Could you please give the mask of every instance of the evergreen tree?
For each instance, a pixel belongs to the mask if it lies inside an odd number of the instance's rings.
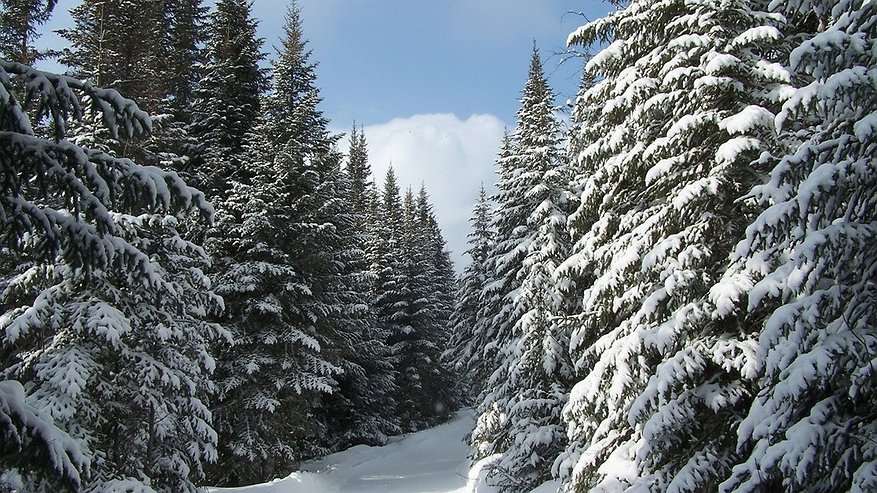
[[[426,346],[425,358],[428,363],[421,378],[424,390],[421,399],[426,401],[420,405],[424,417],[429,425],[445,419],[459,407],[459,395],[455,390],[455,375],[443,363],[441,356],[449,347],[450,329],[449,321],[453,310],[453,300],[456,276],[449,253],[445,248],[445,243],[423,184],[416,199],[415,210],[416,241],[414,248],[422,250],[424,259],[423,271],[425,284],[422,290],[426,301],[421,324],[424,338],[430,343]]]
[[[791,2],[776,4],[785,18],[807,30],[788,60],[797,85],[775,119],[788,146],[781,151],[763,155],[761,163],[773,167],[766,182],[753,188],[752,195],[764,209],[748,228],[746,238],[738,244],[731,266],[711,294],[720,314],[742,303],[760,332],[747,360],[758,377],[755,398],[738,428],[736,446],[743,456],[718,491],[729,492],[778,491],[869,491],[877,488],[877,459],[873,357],[877,348],[874,329],[877,325],[877,177],[875,122],[877,91],[873,76],[877,61],[874,32],[877,10],[870,2]]]
[[[206,18],[208,9],[202,5],[202,0],[165,1],[166,16],[169,27],[167,38],[169,56],[167,61],[169,77],[167,100],[164,105],[167,112],[171,114],[175,122],[187,125],[191,123],[194,95],[202,76],[200,69],[205,66],[201,47],[206,41]]]
[[[358,132],[354,123],[350,136],[350,144],[347,165],[347,174],[350,184],[350,202],[352,210],[361,215],[366,215],[369,210],[369,202],[375,198],[369,196],[369,189],[368,185],[370,180],[371,170],[368,160],[368,153],[366,137],[362,128]]]
[[[501,266],[502,257],[494,254],[500,251],[499,241],[503,241],[499,229],[499,213],[494,209],[491,214],[489,227],[493,237],[490,248],[485,251],[484,263],[485,279],[478,302],[473,329],[473,341],[471,345],[475,349],[469,359],[468,365],[476,384],[471,390],[478,403],[483,401],[483,394],[489,384],[490,377],[498,366],[500,361],[499,350],[502,340],[508,340],[508,332],[502,332],[497,324],[494,324],[493,316],[499,310],[506,292],[504,288],[512,289],[505,285],[509,282],[510,273],[504,271],[513,267],[512,261]],[[506,131],[501,142],[499,154],[496,163],[500,177],[498,184],[499,192],[491,199],[495,203],[501,199],[511,200],[512,196],[503,190],[507,185],[511,170],[505,170],[512,151],[512,136]],[[510,227],[501,230],[506,237],[512,233]],[[503,248],[511,246],[507,242]]]
[[[196,177],[197,184],[212,199],[224,198],[231,188],[231,180],[248,184],[252,173],[245,161],[245,137],[251,133],[261,113],[260,95],[267,86],[267,75],[259,66],[265,56],[261,50],[263,40],[256,37],[257,23],[251,17],[251,3],[246,0],[219,0],[209,18],[206,29],[207,42],[204,65],[198,68],[203,75],[195,91],[189,133],[195,144],[188,152],[193,156],[189,172]]]
[[[221,395],[213,413],[220,436],[220,459],[211,478],[215,484],[248,484],[283,476],[294,470],[303,457],[300,442],[311,438],[313,422],[308,415],[309,401],[316,393],[331,392],[334,382],[332,376],[341,370],[321,357],[321,345],[313,325],[317,317],[305,304],[313,293],[306,277],[296,269],[295,247],[302,240],[293,220],[297,212],[296,203],[302,195],[299,162],[294,161],[298,148],[291,144],[279,149],[277,158],[269,161],[255,160],[251,163],[254,174],[251,185],[235,184],[228,199],[221,204],[219,220],[208,244],[218,259],[214,279],[218,291],[226,300],[226,311],[222,322],[233,334],[234,344],[220,352],[217,375]]]
[[[0,57],[8,61],[21,63],[27,65],[32,65],[44,56],[31,44],[39,35],[37,28],[48,21],[58,0],[1,0],[0,6],[0,44],[3,48]]]
[[[476,330],[478,315],[482,302],[482,295],[490,275],[487,266],[488,255],[493,246],[495,234],[491,226],[492,210],[483,183],[470,220],[471,229],[468,235],[469,248],[466,253],[472,258],[459,279],[452,313],[450,319],[450,333],[449,348],[443,358],[459,375],[459,390],[464,402],[472,403],[481,391],[483,383],[488,376],[482,369],[483,362],[481,355],[484,344]]]
[[[568,340],[567,329],[556,320],[569,311],[561,288],[554,279],[556,267],[566,257],[569,247],[565,207],[569,201],[567,167],[564,161],[560,123],[555,115],[554,96],[543,73],[538,53],[534,47],[527,83],[524,88],[512,150],[506,158],[499,188],[508,195],[501,195],[497,210],[498,241],[493,256],[499,266],[511,256],[518,260],[498,272],[506,273],[504,302],[493,315],[493,322],[504,328],[500,335],[502,360],[490,378],[490,388],[479,410],[485,415],[478,420],[489,426],[477,426],[471,437],[477,451],[503,454],[493,466],[507,472],[498,479],[504,489],[521,491],[535,487],[550,477],[548,464],[552,463],[562,448],[564,435],[560,415],[572,377],[572,366],[566,354]],[[494,436],[497,420],[501,429],[498,437]]]
[[[180,2],[167,2],[163,0],[123,0],[111,1],[85,0],[71,11],[75,27],[59,31],[72,45],[64,50],[61,61],[69,66],[74,75],[117,89],[128,97],[136,99],[144,109],[153,115],[153,128],[149,137],[131,138],[120,141],[109,138],[99,122],[85,121],[71,133],[78,139],[86,139],[119,156],[130,157],[140,162],[174,169],[188,175],[188,159],[183,155],[189,138],[185,129],[189,111],[190,95],[195,78],[193,63],[198,56],[199,28],[198,16],[203,14],[203,9],[191,0]]]
[[[70,67],[72,75],[81,79],[86,79],[97,85],[113,88],[124,94],[138,99],[139,106],[149,113],[158,113],[168,91],[169,67],[165,62],[168,56],[168,48],[164,38],[168,25],[164,0],[85,0],[70,11],[75,27],[59,31],[70,43],[72,47],[65,49],[60,61]]]
[[[370,389],[350,379],[374,368],[376,385],[386,385],[388,373],[381,362],[365,361],[370,357],[379,357],[383,351],[379,344],[364,340],[373,334],[368,306],[369,275],[348,200],[349,186],[341,171],[341,157],[334,149],[337,138],[327,131],[328,122],[317,107],[321,100],[315,84],[315,64],[310,63],[298,8],[293,3],[289,10],[280,52],[273,66],[272,91],[263,102],[263,113],[252,134],[248,150],[254,172],[251,185],[241,184],[231,194],[225,223],[215,236],[216,253],[223,258],[218,278],[224,293],[235,300],[228,310],[229,323],[240,342],[224,353],[222,365],[226,394],[217,409],[228,444],[217,479],[223,482],[238,483],[269,479],[294,469],[300,460],[320,456],[348,440],[382,441],[385,432],[395,430],[379,417],[365,412],[362,420],[348,418],[353,405],[381,400],[380,389]],[[358,354],[361,345],[376,353]],[[238,374],[247,367],[246,379]],[[348,394],[328,397],[343,390]]]
[[[326,402],[324,412],[328,421],[326,434],[329,446],[334,449],[347,447],[358,444],[380,445],[385,443],[388,436],[400,433],[398,419],[394,416],[396,387],[393,365],[388,361],[387,333],[378,323],[372,308],[376,275],[372,272],[367,250],[374,241],[369,217],[371,204],[368,186],[364,178],[370,174],[365,137],[354,128],[351,137],[351,147],[347,165],[347,174],[330,181],[340,190],[340,198],[333,203],[339,208],[327,216],[336,218],[338,228],[338,242],[347,245],[348,252],[337,252],[344,260],[343,272],[335,272],[333,282],[338,286],[329,291],[342,298],[335,303],[343,309],[334,323],[358,327],[351,340],[334,348],[339,354],[343,372],[338,377],[338,388],[330,395],[324,397]],[[345,305],[360,312],[357,316],[345,318]]]
[[[397,413],[402,406],[402,395],[406,390],[403,386],[403,377],[399,372],[404,357],[403,348],[399,340],[406,331],[410,331],[407,325],[407,314],[408,290],[404,267],[403,225],[404,221],[403,206],[394,170],[391,165],[386,175],[381,199],[375,216],[378,220],[377,233],[376,237],[379,245],[375,250],[376,258],[374,267],[377,277],[375,289],[374,308],[377,318],[377,325],[383,332],[390,350],[388,360],[393,366],[394,378],[398,386],[393,412]],[[402,416],[398,416],[400,423],[407,428],[409,424]]]
[[[82,120],[81,93],[109,124],[107,131],[112,138],[148,132],[152,124],[144,112],[113,90],[99,89],[75,79],[36,71],[24,65],[2,62],[4,93],[0,155],[6,170],[0,191],[2,205],[4,277],[0,283],[3,377],[26,381],[25,392],[13,381],[3,381],[4,436],[3,485],[33,491],[56,491],[60,483],[95,492],[131,487],[143,491],[193,491],[202,461],[212,459],[215,438],[203,400],[210,389],[211,358],[205,344],[216,331],[201,320],[217,302],[199,269],[206,259],[198,248],[180,239],[175,229],[178,219],[195,210],[210,218],[213,210],[200,193],[187,187],[176,174],[118,159],[99,150],[79,147],[66,140],[69,119]],[[26,80],[29,92],[41,103],[36,113],[52,122],[52,139],[37,137],[11,89],[16,80]],[[26,453],[13,461],[4,454]],[[31,460],[51,467],[32,468]]]
[[[709,291],[726,267],[730,253],[755,213],[753,201],[739,200],[759,179],[751,161],[777,145],[773,122],[778,101],[788,92],[789,74],[777,61],[786,48],[782,18],[766,12],[760,2],[658,2],[633,0],[629,6],[580,28],[570,38],[574,44],[613,41],[586,65],[599,82],[579,95],[576,104],[577,133],[573,140],[576,175],[584,177],[580,205],[570,223],[578,241],[564,268],[580,275],[585,287],[570,344],[580,380],[574,387],[564,412],[571,444],[556,465],[572,491],[699,491],[713,489],[730,471],[737,458],[735,431],[750,398],[752,330],[741,312],[715,310]]]

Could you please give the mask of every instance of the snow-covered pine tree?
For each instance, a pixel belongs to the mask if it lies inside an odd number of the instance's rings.
[[[398,415],[405,390],[402,383],[404,377],[399,372],[404,356],[403,351],[405,344],[400,341],[405,334],[411,331],[408,322],[408,306],[409,299],[404,240],[404,210],[399,186],[392,166],[390,166],[384,180],[382,195],[373,215],[376,221],[376,228],[373,269],[377,276],[373,303],[379,329],[384,331],[390,351],[388,360],[393,366],[394,378],[398,386],[395,396],[393,413],[397,415],[398,423],[407,429],[409,423],[402,416]],[[414,410],[405,412],[410,414]]]
[[[504,163],[507,180],[499,188],[507,194],[501,197],[497,210],[497,225],[510,236],[498,236],[497,245],[504,244],[505,248],[492,252],[496,259],[517,258],[516,265],[506,267],[514,277],[508,280],[504,306],[494,314],[494,322],[512,331],[503,335],[502,360],[490,379],[490,388],[479,410],[488,416],[478,420],[489,423],[494,420],[493,414],[499,412],[502,420],[502,442],[492,442],[491,430],[478,427],[472,435],[475,450],[503,454],[492,466],[505,472],[496,477],[502,488],[509,491],[525,491],[533,488],[550,477],[550,465],[562,450],[565,432],[560,416],[572,379],[572,366],[566,353],[568,338],[565,327],[558,323],[560,316],[568,313],[567,302],[554,278],[556,267],[568,254],[570,243],[566,229],[566,207],[569,202],[567,168],[563,151],[563,138],[553,94],[544,75],[538,51],[534,48],[518,114],[513,147]]]
[[[59,31],[72,45],[63,51],[61,59],[75,76],[112,87],[139,102],[140,106],[152,115],[153,127],[148,138],[130,138],[120,141],[109,139],[98,122],[86,122],[71,133],[78,138],[95,139],[119,156],[131,158],[138,162],[174,169],[190,178],[188,158],[184,156],[190,139],[186,131],[186,122],[190,109],[188,100],[195,80],[195,62],[199,51],[199,16],[204,10],[190,0],[179,2],[167,2],[163,0],[122,0],[109,2],[93,0],[84,0],[71,11],[75,26]]]
[[[442,364],[441,355],[447,343],[447,325],[453,276],[451,264],[424,190],[419,201],[409,188],[404,197],[400,197],[394,171],[390,166],[385,181],[378,232],[381,245],[378,249],[380,255],[376,264],[378,277],[375,304],[379,324],[386,332],[397,384],[395,413],[403,430],[416,430],[444,419],[457,405],[457,398],[453,391],[450,375]]]
[[[765,11],[762,1],[656,1],[637,1],[581,28],[570,36],[571,45],[613,41],[588,62],[587,69],[599,82],[579,95],[576,104],[577,135],[572,142],[576,174],[584,177],[580,207],[571,220],[576,250],[564,266],[586,281],[580,315],[573,320],[571,347],[580,380],[571,391],[564,413],[571,445],[556,464],[569,491],[702,491],[714,489],[736,462],[735,432],[750,398],[752,331],[737,313],[717,313],[709,297],[710,288],[727,266],[733,247],[756,212],[752,201],[738,201],[759,179],[758,168],[749,164],[763,152],[776,148],[774,113],[789,90],[790,74],[777,62],[787,48],[782,17]]]
[[[268,85],[267,73],[260,66],[266,55],[260,50],[264,41],[256,36],[257,22],[251,18],[251,4],[246,0],[219,0],[209,17],[206,28],[206,49],[203,65],[197,69],[203,74],[195,91],[189,133],[195,144],[188,152],[192,157],[190,172],[195,176],[197,184],[212,201],[224,199],[231,188],[231,180],[249,184],[251,173],[245,157],[245,137],[251,133],[261,113],[260,96]]]
[[[402,197],[396,197],[400,206],[400,227],[397,242],[390,244],[394,247],[389,254],[393,256],[392,290],[381,295],[390,295],[391,305],[387,325],[392,328],[388,341],[391,350],[398,388],[396,413],[400,420],[403,431],[414,431],[426,425],[422,406],[424,393],[423,380],[429,364],[428,358],[431,342],[425,337],[430,314],[427,297],[428,263],[416,222],[415,198],[409,187]],[[390,183],[393,177],[388,171],[385,193],[385,207],[389,216],[393,201],[387,196],[391,191]]]
[[[48,462],[75,490],[108,491],[124,487],[138,491],[193,491],[202,461],[214,458],[215,435],[203,400],[210,388],[212,361],[205,344],[216,328],[202,322],[207,312],[218,304],[199,268],[207,261],[200,249],[180,239],[175,230],[177,219],[197,210],[209,218],[213,211],[200,192],[188,188],[176,174],[115,157],[98,150],[79,147],[66,140],[69,122],[83,118],[80,94],[102,115],[111,137],[149,132],[150,120],[136,105],[112,90],[99,89],[75,79],[36,71],[24,65],[0,61],[4,93],[0,155],[6,170],[2,183],[3,265],[16,267],[2,279],[0,328],[3,332],[3,377],[26,381],[26,395],[13,383],[4,382],[4,415],[14,417],[4,425],[4,436],[12,438],[3,453],[33,450],[34,445],[45,440],[48,455],[36,460]],[[16,481],[27,491],[57,491],[57,477],[3,457],[5,487]],[[29,93],[40,105],[36,113],[52,122],[52,139],[38,137],[11,91],[16,79],[26,80]]]
[[[126,95],[137,95],[139,107],[150,113],[158,112],[167,93],[169,80],[168,67],[163,63],[168,54],[168,47],[164,40],[167,24],[165,0],[120,0],[109,2],[98,0],[82,0],[81,4],[70,11],[75,26],[59,31],[72,45],[64,51],[60,61],[69,67],[73,76],[88,80],[96,85],[113,88]]]
[[[502,348],[512,340],[512,330],[505,320],[496,316],[501,312],[508,316],[508,294],[514,292],[514,281],[518,267],[522,260],[513,238],[515,231],[513,219],[518,217],[512,213],[518,208],[513,205],[518,199],[511,185],[514,175],[510,159],[513,153],[512,137],[506,129],[502,139],[496,164],[498,176],[497,193],[491,198],[496,205],[492,213],[491,226],[495,235],[495,241],[488,252],[485,262],[485,268],[488,275],[482,292],[474,329],[472,346],[479,351],[473,355],[473,372],[480,383],[473,390],[477,391],[475,399],[478,418],[470,440],[473,449],[472,454],[475,459],[481,459],[495,454],[507,444],[505,432],[505,415],[494,402],[488,402],[493,383],[492,377],[502,361]]]
[[[737,446],[743,457],[719,492],[798,491],[864,492],[877,490],[877,431],[874,357],[877,352],[877,91],[877,6],[869,1],[772,2],[773,7],[806,33],[788,60],[798,85],[775,120],[790,150],[763,155],[762,162],[772,167],[768,181],[754,188],[751,194],[764,208],[736,249],[734,261],[713,293],[719,311],[731,309],[738,300],[750,310],[760,332],[750,360],[758,376],[756,397],[739,426]]]
[[[491,210],[488,227],[491,232],[492,240],[484,253],[483,266],[485,277],[474,316],[474,324],[472,330],[472,341],[469,345],[474,349],[468,358],[468,370],[475,382],[471,390],[474,401],[478,403],[483,401],[484,393],[490,377],[499,364],[499,329],[494,323],[492,312],[499,309],[504,294],[503,289],[505,275],[501,270],[497,270],[500,257],[494,255],[498,250],[499,232],[497,228],[498,212]],[[504,178],[509,179],[504,167],[512,151],[511,135],[506,129],[501,142],[500,151],[495,164],[500,178],[498,187],[505,187]],[[501,191],[489,199],[495,203],[502,195]],[[504,234],[510,234],[510,229],[505,229]]]
[[[454,305],[449,321],[449,338],[448,349],[442,359],[457,373],[459,394],[464,404],[472,404],[480,393],[487,376],[481,370],[481,352],[483,345],[476,332],[477,318],[482,302],[482,294],[490,276],[487,266],[488,256],[494,241],[494,232],[491,226],[492,209],[485,190],[483,183],[470,220],[470,228],[467,253],[470,257],[470,261],[459,278]]]
[[[267,100],[265,126],[260,128],[273,141],[295,142],[304,152],[304,160],[297,166],[305,185],[295,207],[294,218],[298,229],[295,262],[297,270],[305,276],[314,295],[308,308],[314,315],[314,329],[321,344],[323,357],[343,371],[336,377],[345,379],[346,395],[331,397],[321,394],[313,404],[315,421],[322,422],[329,414],[348,419],[352,412],[362,414],[357,426],[368,426],[362,430],[327,429],[328,423],[321,423],[314,442],[332,447],[346,445],[340,438],[346,434],[360,435],[372,442],[381,442],[386,434],[396,432],[392,417],[383,412],[380,405],[373,409],[330,408],[348,398],[350,402],[385,401],[392,391],[391,375],[385,359],[388,350],[373,329],[374,320],[368,308],[370,285],[373,276],[367,269],[362,237],[357,228],[359,220],[350,203],[350,184],[341,172],[339,155],[334,149],[338,137],[328,134],[328,121],[317,107],[321,100],[316,84],[316,63],[311,61],[311,51],[304,36],[300,10],[294,1],[290,6],[280,57],[275,65],[274,92]],[[352,383],[344,370],[361,375],[365,372],[363,365],[374,371],[374,381]],[[321,454],[322,449],[308,452],[311,456]],[[342,391],[336,384],[332,394]],[[365,176],[359,176],[356,185],[362,182]],[[371,349],[374,354],[366,354],[363,349]]]

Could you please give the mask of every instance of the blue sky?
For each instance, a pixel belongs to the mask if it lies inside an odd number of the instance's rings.
[[[299,0],[306,35],[318,66],[318,83],[324,99],[321,107],[336,132],[347,132],[354,121],[365,126],[373,171],[381,181],[391,161],[403,186],[426,185],[458,270],[463,269],[468,217],[482,180],[490,190],[495,179],[493,164],[504,127],[512,129],[534,39],[542,55],[543,65],[562,106],[575,95],[582,66],[582,59],[568,56],[565,44],[568,34],[586,21],[578,12],[592,19],[607,13],[609,4],[595,0]],[[278,44],[288,0],[255,0],[253,11],[270,57]],[[61,0],[49,30],[70,24],[66,11],[80,1]],[[41,44],[63,47],[63,40],[47,33]]]

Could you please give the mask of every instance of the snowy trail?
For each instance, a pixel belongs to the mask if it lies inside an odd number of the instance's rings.
[[[474,419],[471,409],[459,413],[451,422],[423,431],[391,439],[391,443],[381,447],[357,446],[303,466],[303,471],[294,473],[286,478],[259,485],[228,489],[218,488],[209,491],[219,493],[448,493],[491,493],[495,490],[481,483],[477,469],[470,471],[467,458],[468,448],[463,439],[472,428]]]

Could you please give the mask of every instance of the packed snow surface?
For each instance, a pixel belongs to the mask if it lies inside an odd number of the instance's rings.
[[[471,410],[460,411],[452,421],[428,430],[392,438],[387,445],[380,447],[358,446],[303,465],[301,471],[268,483],[240,488],[224,488],[210,489],[211,493],[445,493],[498,493],[486,478],[483,469],[490,462],[490,458],[480,461],[470,469],[467,455],[469,450],[464,438],[474,427],[474,416]],[[555,492],[558,485],[549,483],[536,490],[540,493]]]

